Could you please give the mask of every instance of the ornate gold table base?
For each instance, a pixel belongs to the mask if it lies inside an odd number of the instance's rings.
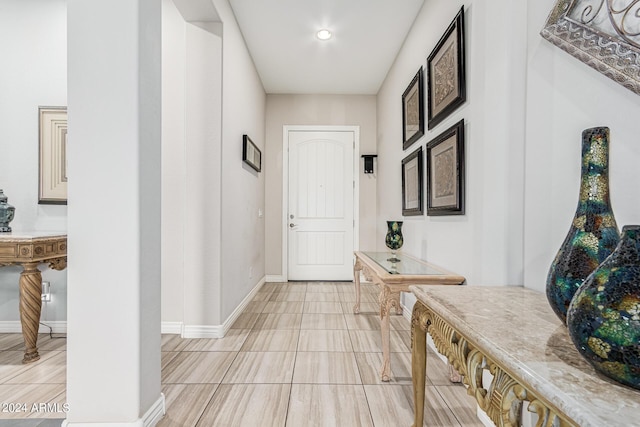
[[[474,396],[479,406],[498,427],[516,427],[521,425],[523,401],[528,401],[528,411],[537,413],[538,421],[535,427],[565,427],[578,425],[566,419],[548,403],[543,401],[533,392],[522,385],[509,373],[460,334],[441,317],[430,310],[421,301],[417,301],[414,306],[411,325],[412,361],[412,373],[415,410],[414,427],[423,427],[425,392],[426,360],[426,332],[431,335],[438,351],[446,357],[455,370],[460,373],[463,383],[468,386],[467,391],[469,395]],[[483,384],[483,370],[487,370],[494,376],[488,391]]]
[[[42,286],[42,277],[38,265],[42,263],[48,263],[50,268],[60,270],[66,268],[66,235],[50,234],[19,235],[13,233],[11,234],[0,235],[0,266],[13,265],[21,265],[23,269],[19,281],[20,294],[19,307],[22,332],[25,344],[25,354],[22,363],[29,363],[37,361],[40,357],[37,348],[37,342],[42,302],[41,298]]]

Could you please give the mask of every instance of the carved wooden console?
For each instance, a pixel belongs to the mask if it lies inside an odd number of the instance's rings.
[[[434,265],[399,252],[396,257],[401,261],[394,263],[387,261],[391,254],[383,252],[355,252],[354,280],[356,295],[356,302],[354,306],[354,313],[358,314],[360,310],[360,271],[370,281],[379,286],[380,292],[378,299],[380,308],[383,363],[381,370],[381,381],[389,381],[391,377],[390,358],[390,327],[389,316],[393,308],[397,314],[402,314],[402,309],[400,302],[400,292],[409,292],[409,285],[424,284],[456,285],[461,284],[465,281],[464,277],[447,271]]]
[[[479,406],[498,427],[514,427],[522,425],[523,408],[537,415],[536,427],[590,427],[640,425],[640,393],[599,376],[591,366],[581,358],[571,342],[566,329],[552,312],[544,294],[520,287],[434,287],[412,286],[411,290],[418,299],[414,307],[412,318],[412,370],[415,410],[414,426],[423,426],[424,411],[426,356],[426,331],[430,334],[439,352],[443,354],[460,374],[469,394],[475,398]],[[485,384],[483,374],[486,370],[494,377],[490,385]]]
[[[34,362],[40,358],[37,348],[37,341],[41,309],[42,277],[38,265],[42,263],[48,263],[49,267],[56,270],[66,269],[67,257],[67,238],[65,233],[32,232],[0,233],[0,266],[19,265],[23,268],[19,281],[20,293],[20,315],[23,335],[25,343],[25,352],[23,363]]]

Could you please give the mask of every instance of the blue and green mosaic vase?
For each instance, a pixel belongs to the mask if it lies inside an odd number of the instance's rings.
[[[387,260],[393,262],[397,262],[401,261],[396,257],[396,251],[402,247],[403,243],[402,227],[403,223],[402,221],[387,221],[387,225],[388,229],[385,238],[385,243],[388,248],[391,249],[392,256]]]
[[[565,323],[567,311],[574,294],[590,273],[613,252],[619,240],[619,233],[610,202],[608,171],[609,143],[609,129],[605,127],[597,127],[584,130],[582,134],[582,160],[579,202],[571,227],[550,268],[546,284],[546,295],[551,306],[559,318]]]
[[[614,251],[585,281],[576,293],[568,309],[567,324],[571,338],[581,354],[599,372],[623,384],[640,390],[640,225],[624,226],[621,239]]]

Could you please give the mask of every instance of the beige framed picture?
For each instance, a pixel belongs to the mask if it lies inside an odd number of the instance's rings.
[[[428,185],[427,186],[427,216],[448,215],[462,215],[466,212],[464,208],[465,194],[464,130],[464,118],[428,143],[426,148]]]
[[[423,151],[421,146],[419,148],[406,157],[402,161],[402,215],[406,216],[423,215]]]
[[[39,204],[67,204],[67,159],[66,155],[67,135],[67,107],[39,107]]]
[[[427,59],[428,69],[428,129],[431,130],[465,102],[466,98],[465,55],[464,9],[462,7]]]

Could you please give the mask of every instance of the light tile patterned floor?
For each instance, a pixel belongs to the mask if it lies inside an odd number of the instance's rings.
[[[162,339],[162,382],[168,411],[159,427],[262,426],[310,427],[410,426],[413,419],[413,402],[410,369],[410,324],[400,315],[391,319],[391,342],[393,378],[389,383],[381,383],[378,372],[383,358],[380,349],[380,323],[377,306],[377,287],[363,283],[361,313],[354,316],[352,309],[355,299],[353,284],[344,282],[266,283],[223,339],[183,339],[176,335],[164,335]],[[38,339],[43,360],[33,365],[21,365],[23,345],[20,334],[0,334],[0,402],[51,403],[63,404],[65,400],[66,340],[43,335]],[[428,357],[425,426],[482,426],[475,416],[475,404],[462,385],[449,383],[446,365],[430,350]],[[54,426],[49,421],[5,420],[12,414],[0,413],[0,426]],[[64,418],[62,413],[13,414],[13,418]]]

